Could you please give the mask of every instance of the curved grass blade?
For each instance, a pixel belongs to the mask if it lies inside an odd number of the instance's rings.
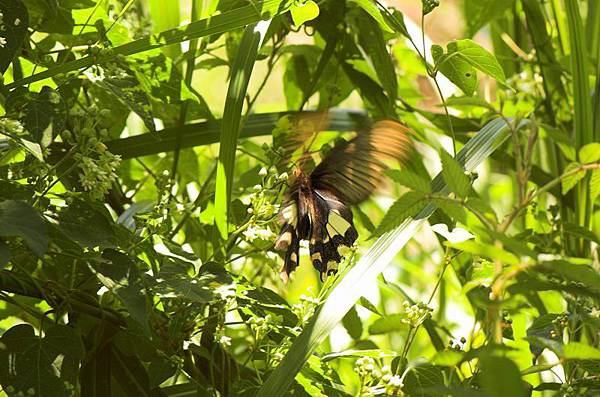
[[[435,204],[430,203],[412,219],[408,219],[397,228],[381,236],[357,263],[336,285],[321,308],[312,318],[293,344],[279,366],[274,370],[258,392],[256,397],[267,397],[284,395],[305,362],[362,295],[365,284],[375,282],[376,278],[385,268],[425,221],[436,209]],[[510,127],[501,119],[494,119],[482,128],[473,138],[469,140],[455,157],[469,172],[490,156],[493,151],[509,136]],[[439,173],[432,182],[432,192],[448,192],[449,190]],[[518,128],[522,127],[527,122],[522,122]]]
[[[238,8],[216,15],[173,29],[168,30],[155,35],[151,35],[113,48],[98,58],[94,56],[87,56],[27,77],[6,85],[4,89],[8,90],[52,77],[56,75],[87,68],[100,61],[105,62],[113,59],[120,55],[126,56],[210,35],[222,33],[240,28],[267,18],[272,18],[287,11],[291,3],[287,0],[266,0]]]
[[[235,155],[241,123],[242,111],[248,85],[260,47],[271,21],[261,21],[256,24],[247,26],[243,35],[233,66],[226,99],[221,127],[220,149],[217,169],[215,199],[215,222],[222,238],[226,239],[228,234],[227,229],[228,224],[227,219],[235,161]]]

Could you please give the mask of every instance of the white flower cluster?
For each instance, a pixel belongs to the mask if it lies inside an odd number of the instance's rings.
[[[65,141],[79,147],[78,152],[73,156],[81,172],[79,178],[80,183],[85,191],[89,192],[90,196],[96,199],[101,199],[110,189],[113,182],[117,177],[116,170],[121,161],[121,157],[110,152],[100,140],[108,136],[108,131],[103,128],[98,128],[98,124],[111,112],[107,109],[97,110],[93,105],[88,111],[89,114],[83,115],[76,112],[72,112],[73,120],[73,131],[67,130],[63,131],[61,135]]]
[[[248,242],[252,242],[257,239],[266,240],[273,240],[276,236],[270,227],[274,220],[279,210],[279,206],[273,203],[277,198],[278,192],[274,187],[277,183],[287,179],[287,174],[278,174],[275,167],[266,168],[264,167],[260,169],[259,174],[262,178],[262,184],[255,185],[252,189],[252,193],[248,196],[250,200],[249,206],[247,210],[252,216],[248,223],[247,227],[241,232]]]
[[[380,368],[376,361],[370,357],[360,357],[355,364],[354,369],[361,379],[361,383],[364,388],[361,392],[368,395],[383,394],[390,396],[400,396],[404,395],[402,390],[403,384],[403,380],[401,376],[393,374],[389,366],[385,365]]]
[[[253,316],[247,321],[252,331],[253,331],[255,335],[255,339],[258,340],[262,339],[275,325],[274,318],[269,313],[264,317]]]
[[[403,304],[403,308],[407,318],[402,321],[406,323],[413,327],[417,327],[430,317],[433,309],[421,302],[412,305],[408,302],[406,300]]]
[[[303,294],[299,296],[300,302],[293,305],[292,308],[292,312],[297,316],[298,320],[298,326],[301,327],[310,319],[315,312],[316,308],[320,302],[318,298],[314,298]]]
[[[19,121],[7,118],[0,118],[0,134],[18,135],[22,133],[24,129],[22,125]]]

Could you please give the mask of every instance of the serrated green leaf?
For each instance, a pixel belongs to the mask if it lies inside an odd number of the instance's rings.
[[[440,155],[442,164],[442,173],[444,180],[453,192],[457,194],[457,196],[464,198],[468,196],[470,189],[470,178],[465,173],[463,168],[450,154],[445,151],[441,151]]]
[[[373,236],[379,236],[397,227],[409,217],[414,215],[421,210],[427,205],[427,201],[421,193],[415,192],[407,192],[392,205],[373,234]]]
[[[574,173],[574,171],[582,166],[578,163],[574,162],[575,163],[571,163],[565,168],[564,173],[565,174],[573,172],[573,173],[567,176],[562,179],[562,194],[564,195],[577,185],[577,183],[585,177],[586,170],[580,170]]]
[[[457,202],[448,200],[447,198],[439,197],[436,195],[432,198],[441,211],[443,211],[449,217],[453,220],[465,224],[467,218],[466,214],[465,207],[458,203]]]
[[[600,143],[590,143],[583,146],[579,151],[579,161],[583,164],[587,164],[597,162],[600,160]]]
[[[425,193],[429,193],[431,190],[430,184],[431,182],[423,177],[409,170],[405,169],[400,170],[394,169],[388,169],[385,173],[392,179],[396,182],[412,190],[419,192]]]

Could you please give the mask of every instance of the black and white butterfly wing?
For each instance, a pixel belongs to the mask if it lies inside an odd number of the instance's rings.
[[[321,190],[315,190],[315,198],[320,208],[319,215],[319,224],[313,227],[312,234],[309,245],[310,254],[313,265],[320,273],[322,278],[323,275],[330,275],[335,273],[340,262],[345,255],[345,251],[352,246],[358,237],[358,233],[353,223],[353,218],[351,210],[334,195],[330,192]]]
[[[286,202],[280,212],[280,221],[283,225],[275,246],[276,249],[287,249],[282,275],[284,279],[298,266],[299,240],[308,240],[312,264],[320,272],[321,277],[335,272],[344,255],[344,249],[352,246],[358,237],[349,206],[360,203],[376,190],[382,181],[387,159],[396,159],[402,161],[407,158],[410,146],[409,129],[396,121],[386,120],[375,123],[371,130],[361,132],[352,140],[336,146],[326,158],[308,175],[300,171],[289,189]],[[290,147],[297,147],[297,143],[290,143]]]

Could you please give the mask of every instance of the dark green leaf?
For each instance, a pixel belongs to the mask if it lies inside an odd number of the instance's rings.
[[[113,226],[105,208],[79,199],[73,199],[67,208],[63,209],[59,214],[58,220],[60,229],[65,234],[74,241],[85,247],[103,246],[109,244],[114,235]]]
[[[350,336],[354,339],[360,339],[362,334],[363,329],[362,325],[362,321],[357,312],[354,306],[344,317],[342,320],[342,323],[345,328]]]
[[[8,237],[9,236],[17,236],[23,238],[33,252],[40,256],[44,254],[48,245],[48,238],[44,221],[38,212],[28,204],[21,201],[7,200],[0,202],[0,236]]]
[[[54,137],[64,129],[67,111],[66,106],[60,93],[49,87],[45,86],[39,93],[31,92],[24,88],[18,88],[11,92],[7,99],[7,106],[6,110],[9,115],[20,120],[33,141],[40,143],[44,147],[49,145],[52,141]]]
[[[465,0],[463,7],[469,36],[473,36],[484,26],[494,20],[501,17],[513,5],[515,0]]]
[[[506,357],[496,357],[484,355],[480,359],[482,386],[485,391],[492,397],[527,397],[523,381],[521,379],[520,372],[516,364]]]
[[[26,35],[28,28],[29,19],[27,9],[21,0],[0,0],[0,14],[3,16],[1,22],[3,27],[0,31],[5,43],[0,46],[0,76],[4,74],[13,59],[19,52]]]

